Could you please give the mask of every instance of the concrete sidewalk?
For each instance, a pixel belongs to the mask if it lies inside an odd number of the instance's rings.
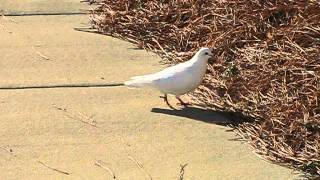
[[[109,88],[48,89],[36,90],[0,91],[0,157],[0,173],[2,179],[113,179],[113,173],[117,179],[178,179],[180,175],[180,164],[188,164],[185,168],[184,179],[197,179],[201,180],[222,179],[293,179],[297,175],[291,174],[291,170],[263,161],[253,154],[245,143],[234,141],[235,135],[231,132],[227,132],[228,128],[214,123],[227,120],[224,116],[216,112],[192,108],[185,111],[170,111],[159,97],[159,92],[146,89],[136,90],[123,87]],[[162,68],[158,63],[160,59],[156,55],[140,50],[134,50],[134,45],[120,40],[98,34],[79,32],[73,29],[87,23],[89,18],[85,15],[40,16],[0,17],[0,86],[10,84],[38,84],[104,82],[121,82],[132,76],[156,71]],[[39,6],[42,13],[58,12],[73,13],[79,7],[83,7],[76,0],[52,1],[41,1],[30,0],[22,2],[17,0],[8,5],[0,7],[3,12],[26,13],[40,13]]]
[[[88,9],[88,6],[84,3],[80,3],[79,4],[80,0],[25,0],[21,1],[17,0],[0,0],[0,14],[14,15],[33,14],[71,14],[84,13],[83,9]]]

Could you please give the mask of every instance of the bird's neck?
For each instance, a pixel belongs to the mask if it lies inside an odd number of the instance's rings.
[[[206,65],[208,63],[208,59],[202,59],[196,56],[195,56],[189,61],[192,61],[193,64],[197,64],[201,65],[199,64],[204,65],[202,64]]]

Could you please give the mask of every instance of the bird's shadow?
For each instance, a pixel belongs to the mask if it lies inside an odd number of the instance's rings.
[[[244,122],[247,122],[248,120],[247,118],[242,116],[241,114],[232,112],[225,112],[197,107],[186,107],[178,110],[174,109],[170,109],[154,108],[150,112],[165,114],[174,116],[185,117],[190,119],[204,122],[208,123],[221,125],[225,126],[230,125],[238,125]]]

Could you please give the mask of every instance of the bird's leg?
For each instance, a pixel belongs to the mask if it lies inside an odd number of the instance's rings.
[[[190,103],[187,103],[182,100],[179,96],[176,96],[176,99],[181,103],[179,104],[185,107],[187,107],[193,104]]]
[[[168,98],[167,94],[164,94],[164,96],[160,96],[160,98],[163,98],[166,103],[171,109],[176,109],[168,102]]]

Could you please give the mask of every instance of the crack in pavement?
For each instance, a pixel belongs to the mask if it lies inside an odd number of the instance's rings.
[[[28,89],[44,89],[63,88],[82,88],[101,87],[111,87],[120,86],[124,86],[124,83],[119,82],[115,82],[113,83],[88,83],[70,84],[60,84],[42,85],[14,85],[0,86],[0,90],[11,90]]]

